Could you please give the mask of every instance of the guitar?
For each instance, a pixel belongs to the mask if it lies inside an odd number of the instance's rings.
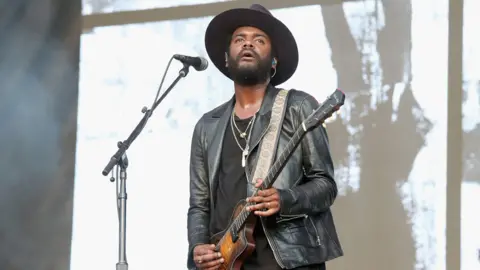
[[[218,269],[225,270],[240,270],[246,258],[251,255],[255,248],[255,244],[253,234],[257,219],[252,212],[246,210],[246,207],[254,204],[242,200],[238,202],[230,219],[229,226],[223,231],[211,237],[211,243],[216,244],[216,251],[220,252],[224,261]],[[262,186],[254,191],[254,196],[262,189],[267,189],[271,187],[280,173],[284,166],[307,132],[319,126],[343,105],[345,100],[345,94],[341,91],[337,89],[316,109],[304,120],[299,128],[298,128],[268,172],[267,176],[263,179]]]

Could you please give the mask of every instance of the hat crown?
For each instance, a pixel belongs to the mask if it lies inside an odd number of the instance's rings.
[[[270,11],[263,6],[259,4],[254,4],[249,7],[249,9],[250,9],[261,12],[267,14],[271,16],[273,16]]]

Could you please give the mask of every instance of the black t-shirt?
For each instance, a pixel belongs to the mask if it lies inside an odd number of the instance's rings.
[[[219,179],[216,191],[216,202],[214,207],[213,220],[211,230],[212,235],[224,230],[230,221],[234,208],[239,201],[247,197],[247,181],[244,168],[242,166],[242,151],[233,137],[232,128],[229,122],[227,126],[221,153],[221,159],[219,169]],[[253,253],[244,263],[243,270],[248,270],[267,269],[272,270],[281,269],[276,262],[261,225],[260,220],[258,220],[254,233],[256,247]],[[243,132],[246,128],[251,119],[239,119],[235,117],[236,126]],[[235,127],[233,127],[239,143],[243,149],[247,140],[241,138]],[[249,126],[249,131],[253,124]]]
[[[216,189],[216,197],[210,231],[213,235],[226,229],[229,223],[235,207],[239,201],[246,198],[248,185],[245,170],[242,166],[242,151],[238,145],[233,135],[230,123],[227,126],[222,147],[219,171],[219,178],[218,185]],[[256,226],[254,232],[254,238],[256,247],[251,256],[245,260],[242,270],[281,270],[277,263],[264,233],[260,220],[257,220]],[[236,125],[242,132],[245,131],[251,118],[245,119],[234,118]],[[296,268],[298,270],[325,270],[325,263],[318,265],[313,265]],[[244,149],[246,143],[245,139],[240,138],[238,131],[233,127],[240,146]],[[253,127],[253,122],[249,128]]]

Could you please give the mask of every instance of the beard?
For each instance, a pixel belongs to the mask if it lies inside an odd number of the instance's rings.
[[[240,63],[241,53],[235,58],[229,55],[228,67],[227,67],[230,74],[231,79],[236,83],[243,86],[251,86],[264,83],[269,79],[272,66],[271,67],[272,59],[273,58],[269,57],[263,59],[257,54],[253,50],[251,52],[255,59],[251,62]]]

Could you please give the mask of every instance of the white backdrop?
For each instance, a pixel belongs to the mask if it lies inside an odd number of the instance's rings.
[[[478,133],[478,125],[480,125],[480,37],[477,29],[480,22],[480,18],[477,11],[480,10],[480,1],[474,0],[464,0],[464,41],[463,45],[464,57],[463,70],[465,98],[463,105],[463,128],[465,133],[470,132],[476,128]],[[461,254],[462,258],[462,269],[480,269],[480,223],[478,206],[480,194],[480,178],[473,179],[466,176],[462,184],[461,241],[462,250]],[[477,168],[469,168],[469,169],[478,171],[480,157],[477,149],[476,156],[466,156],[465,158],[475,161],[467,164]],[[473,150],[470,148],[478,149],[479,142],[472,144],[464,144],[464,151],[468,151]],[[467,173],[468,165],[464,165]]]
[[[199,18],[189,20],[108,27],[96,29],[82,36],[80,88],[78,120],[77,147],[71,270],[96,269],[114,269],[118,250],[118,223],[115,196],[115,185],[100,173],[116,149],[116,142],[126,138],[141,118],[141,107],[150,106],[170,56],[175,53],[206,56],[203,43],[204,30],[211,18]],[[127,185],[128,196],[127,223],[127,256],[131,269],[185,269],[187,248],[186,213],[188,206],[188,167],[190,142],[194,124],[203,113],[232,96],[232,83],[224,78],[210,62],[209,70],[202,72],[192,70],[188,77],[182,80],[159,107],[143,132],[128,151],[130,163]],[[405,195],[405,208],[410,214],[413,224],[413,234],[418,247],[417,258],[419,265],[426,264],[428,269],[437,270],[445,269],[445,178],[447,35],[447,1],[413,1],[412,43],[413,91],[415,96],[434,126],[427,139],[428,143],[418,155],[407,184],[400,188]],[[315,24],[317,33],[324,33],[320,6],[310,6],[273,11],[274,15],[286,23],[295,35],[300,49],[300,63],[297,72],[284,86],[305,90],[321,100],[336,88],[336,74],[331,62],[330,48],[325,35],[313,34],[307,25]],[[355,16],[361,15],[373,7],[373,2],[345,3],[351,29],[355,30]],[[164,86],[164,90],[175,77],[181,65],[174,61]],[[354,189],[359,183],[338,177],[341,188],[348,184]],[[437,170],[430,170],[433,162]]]

